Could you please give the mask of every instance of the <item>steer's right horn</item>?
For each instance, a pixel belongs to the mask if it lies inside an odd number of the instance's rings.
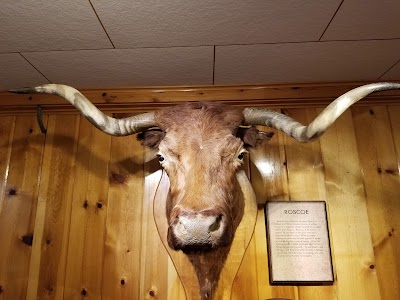
[[[10,92],[22,94],[38,93],[49,94],[54,94],[63,97],[82,113],[93,125],[104,132],[114,136],[124,136],[134,134],[148,128],[156,126],[154,118],[154,112],[151,112],[138,115],[121,119],[112,118],[104,114],[87,99],[84,95],[74,88],[66,85],[56,84],[46,84],[39,87],[11,89]]]
[[[356,102],[374,92],[395,89],[400,89],[400,83],[374,83],[358,87],[340,96],[327,107],[307,126],[303,125],[289,117],[281,113],[275,111],[262,108],[245,108],[243,112],[245,119],[245,123],[248,125],[263,125],[275,128],[291,136],[299,142],[310,142],[320,137],[333,123],[346,109]]]

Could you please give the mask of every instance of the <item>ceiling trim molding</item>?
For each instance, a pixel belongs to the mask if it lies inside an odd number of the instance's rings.
[[[126,112],[139,113],[189,101],[215,101],[240,106],[263,106],[273,108],[293,108],[322,107],[327,105],[337,97],[353,88],[371,82],[346,82],[344,83],[273,84],[221,86],[185,86],[163,87],[143,87],[112,89],[82,89],[81,92],[103,111],[109,113],[117,113]],[[40,104],[45,114],[52,114],[77,113],[76,109],[57,96],[40,94],[28,95],[19,95],[6,92],[0,92],[0,115],[31,114],[36,113],[36,107]],[[356,104],[361,106],[384,105],[400,105],[400,91],[386,91],[374,94],[362,100]]]

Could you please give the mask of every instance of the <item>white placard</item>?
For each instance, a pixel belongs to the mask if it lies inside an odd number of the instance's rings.
[[[332,284],[334,280],[327,218],[326,205],[325,201],[271,201],[266,204],[265,211],[269,260],[270,284],[295,285],[315,285]]]

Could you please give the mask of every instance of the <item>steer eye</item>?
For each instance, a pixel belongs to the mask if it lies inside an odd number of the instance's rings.
[[[246,152],[244,151],[242,152],[240,152],[237,157],[239,160],[243,160],[244,156]]]
[[[161,154],[157,154],[157,157],[159,162],[163,162],[165,159]]]

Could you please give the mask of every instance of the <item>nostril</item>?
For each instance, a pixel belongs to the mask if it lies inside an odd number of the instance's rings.
[[[175,227],[175,231],[180,233],[182,234],[185,230],[185,226],[180,222],[179,222],[177,223],[176,223]]]
[[[209,232],[213,232],[217,231],[220,227],[220,223],[222,218],[222,215],[218,215],[215,221],[215,222],[210,225],[208,229]]]

